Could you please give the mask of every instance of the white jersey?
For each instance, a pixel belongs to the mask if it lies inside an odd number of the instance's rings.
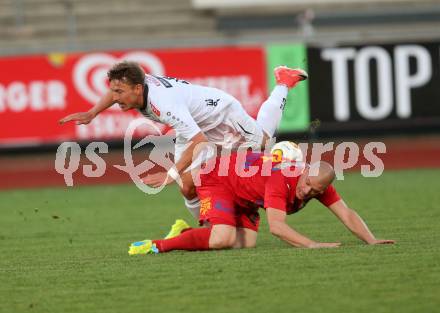
[[[176,132],[176,156],[179,157],[178,145],[184,145],[199,132],[203,132],[209,141],[221,145],[249,143],[250,147],[261,145],[263,138],[262,128],[247,114],[238,101],[232,96],[218,89],[191,84],[183,80],[174,78],[146,75],[144,93],[145,108],[139,110],[141,114],[152,120],[166,124],[173,128]]]

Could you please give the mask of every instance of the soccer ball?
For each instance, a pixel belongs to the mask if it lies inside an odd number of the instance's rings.
[[[303,161],[303,154],[301,150],[297,144],[293,142],[289,141],[284,141],[276,143],[271,150],[271,154],[274,156],[277,161],[285,160],[299,162]]]

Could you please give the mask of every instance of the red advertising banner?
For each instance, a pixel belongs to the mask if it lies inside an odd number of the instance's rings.
[[[248,113],[255,117],[261,104],[267,96],[267,87],[264,50],[260,47],[222,47],[214,48],[160,50],[141,50],[83,53],[55,54],[33,56],[0,58],[0,147],[21,145],[25,146],[81,140],[117,140],[123,138],[127,125],[134,119],[140,116],[135,112],[122,113],[117,105],[102,113],[89,125],[77,125],[71,123],[60,126],[57,120],[70,113],[89,110],[108,89],[106,74],[109,68],[115,63],[122,60],[130,60],[139,62],[147,73],[177,77],[195,83],[219,88],[231,94],[241,101]],[[167,130],[167,125],[156,124],[164,134]]]

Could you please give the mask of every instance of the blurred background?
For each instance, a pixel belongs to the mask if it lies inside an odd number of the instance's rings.
[[[381,155],[387,168],[440,167],[440,1],[378,0],[251,0],[124,0],[0,0],[0,188],[64,185],[64,178],[54,170],[55,154],[61,142],[72,141],[81,144],[83,158],[80,165],[93,164],[84,155],[85,148],[91,141],[103,141],[109,145],[109,152],[102,155],[108,161],[104,177],[86,178],[80,169],[74,175],[74,184],[89,184],[130,181],[128,175],[112,166],[123,164],[123,137],[128,124],[139,115],[133,112],[123,113],[116,107],[103,112],[89,125],[59,125],[58,120],[69,113],[89,110],[107,89],[106,72],[116,61],[127,59],[139,62],[148,73],[178,77],[197,83],[223,89],[238,98],[253,118],[274,85],[273,68],[279,65],[305,68],[310,79],[291,91],[277,135],[278,140],[293,140],[297,142],[328,142],[355,141],[362,146],[371,141],[385,142],[388,151]],[[146,157],[145,150],[133,154],[139,161]],[[157,125],[162,135],[170,131],[163,125]],[[148,130],[136,133],[138,138],[149,134]]]

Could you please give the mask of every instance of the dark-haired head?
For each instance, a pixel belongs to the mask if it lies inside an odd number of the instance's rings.
[[[137,62],[124,61],[114,65],[107,73],[112,94],[112,99],[114,103],[118,103],[122,111],[127,111],[133,109],[141,109],[144,105],[144,99],[143,97],[145,74],[143,70]]]
[[[124,61],[114,65],[108,72],[107,75],[110,83],[113,80],[120,80],[120,81],[130,85],[143,84],[145,77],[145,73],[139,64],[135,62],[128,61]]]

